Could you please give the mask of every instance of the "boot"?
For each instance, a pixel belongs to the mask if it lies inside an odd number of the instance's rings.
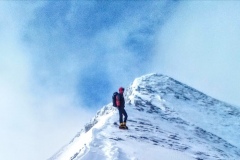
[[[119,127],[120,129],[124,129],[125,128],[124,123],[120,123]]]

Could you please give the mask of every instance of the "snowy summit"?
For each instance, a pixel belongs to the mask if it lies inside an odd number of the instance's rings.
[[[103,107],[97,114],[74,138],[70,143],[65,146],[48,160],[144,160],[232,160],[236,160],[240,159],[240,145],[239,141],[240,133],[240,109],[210,97],[167,76],[156,74],[150,74],[141,77],[134,80],[133,84],[128,88],[125,94],[126,106],[125,108],[128,114],[128,119],[127,124],[130,130],[120,130],[116,124],[119,118],[117,109],[110,104]]]

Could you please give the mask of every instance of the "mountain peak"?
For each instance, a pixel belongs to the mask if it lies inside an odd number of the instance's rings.
[[[198,159],[240,159],[240,153],[238,139],[240,135],[238,131],[240,126],[238,122],[240,121],[239,111],[237,108],[215,99],[167,76],[159,74],[149,74],[135,79],[131,86],[127,89],[125,94],[126,104],[125,108],[129,116],[128,122],[129,130],[119,130],[117,125],[118,121],[118,110],[110,104],[103,107],[90,122],[86,124],[84,129],[76,135],[73,140],[50,159],[55,159],[64,160],[69,159],[73,160],[84,159],[84,160],[127,159],[135,160],[140,159],[169,159],[174,160],[183,159],[187,160]]]

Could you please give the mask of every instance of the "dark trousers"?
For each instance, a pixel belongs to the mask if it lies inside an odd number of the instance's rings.
[[[126,123],[128,115],[127,114],[124,108],[122,107],[120,107],[118,108],[119,112],[119,122],[121,123],[125,122]],[[124,117],[124,122],[123,119],[123,115]]]

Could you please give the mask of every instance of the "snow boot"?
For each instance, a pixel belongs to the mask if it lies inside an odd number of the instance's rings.
[[[127,128],[126,123],[120,123],[119,129],[128,129],[128,126]]]
[[[124,123],[120,123],[119,129],[125,129]]]

